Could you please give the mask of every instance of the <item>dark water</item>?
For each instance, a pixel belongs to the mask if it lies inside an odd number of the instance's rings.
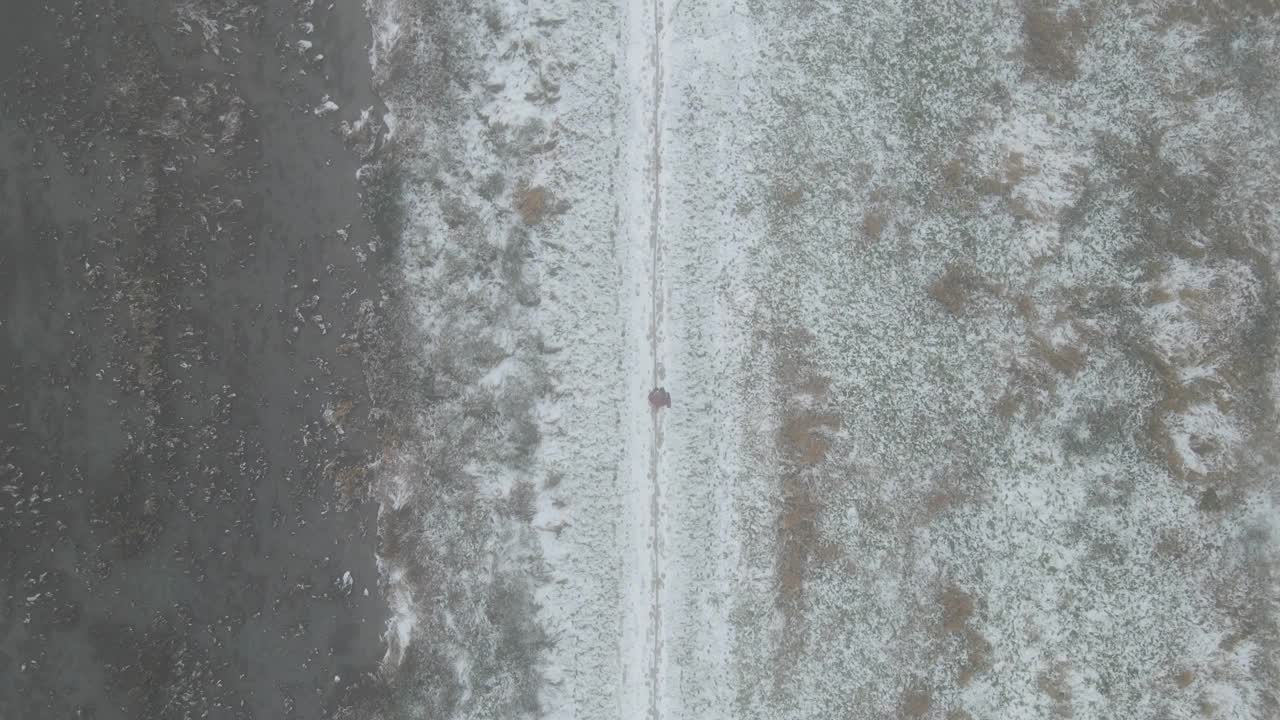
[[[369,138],[344,138],[339,123],[378,103],[368,87],[367,23],[359,3],[248,2],[55,1],[10,4],[0,25],[0,596],[0,718],[315,718],[349,714],[375,693],[386,611],[377,588],[375,509],[360,493],[376,441],[364,379],[365,323],[378,296],[382,257],[355,174]],[[312,111],[326,94],[342,109],[322,116]]]

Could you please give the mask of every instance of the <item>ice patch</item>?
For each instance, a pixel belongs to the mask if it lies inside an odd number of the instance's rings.
[[[330,114],[339,110],[339,106],[326,95],[322,99],[322,103],[312,110],[316,116],[321,117]]]

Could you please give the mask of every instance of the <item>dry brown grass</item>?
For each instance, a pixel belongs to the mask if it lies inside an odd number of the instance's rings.
[[[1088,26],[1088,19],[1079,8],[1060,9],[1050,0],[1032,0],[1023,6],[1024,60],[1032,70],[1055,80],[1067,82],[1075,79],[1078,73],[1077,52],[1084,42]]]
[[[1029,323],[1035,321],[1038,316],[1038,311],[1033,298],[1028,295],[1019,295],[1013,302],[1014,309],[1022,320]]]
[[[355,402],[348,398],[344,398],[337,401],[332,407],[330,417],[332,425],[341,425],[350,414],[355,406]]]
[[[821,508],[812,492],[791,486],[789,496],[784,499],[783,508],[778,520],[778,532],[780,540],[777,574],[779,602],[788,611],[797,612],[802,605],[806,580],[812,567],[823,564],[836,565],[846,560],[844,549],[838,545],[821,541],[817,523]]]
[[[1223,508],[1223,503],[1214,487],[1204,490],[1196,506],[1201,512],[1212,513],[1220,512]]]
[[[781,442],[789,458],[805,466],[816,465],[825,459],[830,447],[830,434],[840,427],[840,418],[832,413],[816,413],[800,411],[786,415],[781,431]]]
[[[774,197],[777,203],[784,209],[790,210],[796,208],[803,202],[805,194],[802,188],[792,185],[779,182],[774,184]]]
[[[1006,390],[997,400],[992,408],[992,412],[1000,419],[1006,421],[1012,420],[1023,405],[1021,396],[1017,392]]]
[[[1184,539],[1178,534],[1170,530],[1162,531],[1160,538],[1155,543],[1153,547],[1154,553],[1159,557],[1174,561],[1179,561],[1185,556],[1187,549]]]
[[[1219,29],[1228,29],[1238,27],[1244,23],[1251,23],[1280,14],[1280,0],[1193,0],[1189,2],[1169,3],[1161,9],[1162,30],[1175,23],[1183,22],[1195,25],[1209,25]]]
[[[1024,200],[1013,196],[1014,189],[1026,178],[1039,172],[1038,168],[1027,163],[1023,154],[1019,152],[1011,152],[1001,163],[998,169],[978,179],[974,188],[979,194],[1003,198],[1011,213],[1021,219],[1034,219],[1035,210]],[[951,170],[957,177],[955,182],[961,183],[965,174],[964,165]]]
[[[931,479],[924,496],[923,511],[920,518],[921,525],[927,525],[946,512],[972,502],[977,498],[979,480],[963,469],[947,468]]]
[[[1033,335],[1031,342],[1033,354],[1054,370],[1063,375],[1074,376],[1082,370],[1087,363],[1086,346],[1084,341],[1056,346],[1046,339],[1037,335]]]
[[[879,240],[882,236],[885,224],[888,218],[887,213],[882,210],[872,210],[866,212],[863,217],[862,224],[862,233],[865,238],[872,240]]]
[[[1184,480],[1204,482],[1227,479],[1219,472],[1199,473],[1188,467],[1176,443],[1175,430],[1171,422],[1177,415],[1203,403],[1217,405],[1221,396],[1217,388],[1213,385],[1184,383],[1179,376],[1179,369],[1148,348],[1140,346],[1134,349],[1153,372],[1160,386],[1160,400],[1152,406],[1145,424],[1144,440],[1150,451],[1159,458],[1174,477]],[[1206,458],[1214,457],[1219,447],[1209,439],[1191,438],[1191,450]],[[1229,371],[1220,374],[1232,389],[1231,397],[1241,397],[1248,383],[1240,383],[1243,378]]]
[[[779,533],[782,537],[778,561],[777,576],[779,600],[785,608],[794,610],[803,593],[809,569],[809,562],[811,549],[815,543],[816,528],[810,504],[802,498],[794,503],[808,505],[804,508],[785,510],[779,525]]]
[[[516,208],[523,223],[527,225],[537,225],[543,221],[552,208],[552,198],[550,193],[546,188],[539,186],[523,186],[516,191],[515,198]]]
[[[1028,166],[1025,161],[1025,156],[1019,152],[1011,152],[1005,159],[1002,165],[1005,189],[1009,190],[1021,183],[1026,177],[1038,173],[1037,169]]]
[[[1071,699],[1071,693],[1068,681],[1068,666],[1059,662],[1051,670],[1040,674],[1037,679],[1037,688],[1050,698],[1054,705],[1053,712],[1056,717],[1068,717],[1072,716]]]
[[[958,636],[961,641],[962,658],[959,664],[956,678],[957,686],[966,687],[976,675],[984,671],[989,667],[991,646],[984,636],[970,624],[975,615],[977,606],[974,598],[956,586],[950,584],[938,594],[937,601],[941,617],[941,638]]]
[[[1022,410],[1030,419],[1038,416],[1053,400],[1060,384],[1081,374],[1089,365],[1092,348],[1100,334],[1086,322],[1076,322],[1071,318],[1088,317],[1090,312],[1081,310],[1069,300],[1059,299],[1046,308],[1038,305],[1030,294],[1009,292],[1004,287],[988,282],[982,290],[1008,303],[1009,319],[1024,324],[1025,344],[1009,343],[1004,379],[1005,385],[993,404],[992,413],[1004,420],[1010,420]],[[935,284],[940,286],[937,297],[956,305],[972,296],[975,282],[960,274],[959,278],[941,278]],[[1056,343],[1051,339],[1053,326],[1046,326],[1045,319],[1060,326],[1068,324],[1073,332],[1069,339]]]
[[[1177,417],[1200,405],[1212,406],[1227,416],[1247,422],[1260,420],[1257,389],[1267,386],[1269,354],[1255,352],[1254,347],[1273,345],[1274,332],[1262,324],[1254,324],[1256,335],[1241,334],[1215,339],[1210,352],[1219,369],[1211,381],[1186,381],[1181,374],[1188,359],[1168,356],[1147,337],[1137,337],[1130,349],[1150,370],[1159,388],[1159,400],[1151,406],[1140,439],[1151,454],[1160,460],[1174,478],[1206,486],[1211,484],[1231,489],[1250,482],[1251,474],[1230,471],[1233,461],[1243,456],[1239,448],[1225,447],[1212,437],[1189,437],[1189,450],[1204,460],[1204,473],[1189,464],[1177,445]],[[1158,286],[1142,297],[1149,307],[1176,299],[1184,305],[1197,323],[1210,329],[1217,324],[1216,314],[1231,301],[1217,294],[1220,290],[1198,291],[1184,289],[1174,292]],[[1216,493],[1211,498],[1201,497],[1201,509],[1209,511],[1229,501],[1232,493],[1220,495]],[[1259,278],[1273,276],[1270,262],[1264,259],[1249,258]],[[1211,254],[1232,255],[1230,250],[1213,250]],[[1155,266],[1154,275],[1163,272],[1163,266]]]
[[[343,500],[352,500],[363,496],[367,488],[367,468],[362,465],[343,465],[336,468],[333,473],[334,482]]]
[[[953,585],[945,588],[939,597],[938,601],[942,611],[943,631],[949,633],[961,632],[965,629],[974,612],[974,605],[972,597]]]
[[[963,634],[965,657],[960,667],[957,677],[957,684],[961,687],[967,687],[974,677],[990,668],[990,659],[991,645],[982,634],[971,628],[966,628]]]
[[[974,301],[984,294],[999,295],[1003,289],[984,278],[970,265],[953,263],[947,266],[946,270],[930,284],[927,291],[930,297],[939,303],[951,314],[957,317],[963,315]]]
[[[504,514],[522,522],[530,522],[535,514],[535,507],[537,496],[537,490],[531,482],[525,481],[517,481],[507,497],[503,508]]]
[[[901,716],[905,718],[918,718],[925,717],[932,706],[932,693],[928,688],[914,687],[904,691],[901,703]]]
[[[968,175],[967,163],[963,159],[955,158],[945,164],[942,169],[942,173],[944,186],[947,190],[954,191],[965,189],[968,187],[967,179]]]
[[[779,667],[786,666],[784,658],[802,650],[805,640],[801,631],[805,600],[805,587],[813,565],[824,560],[837,564],[843,556],[842,549],[821,542],[818,523],[823,509],[815,470],[828,458],[834,433],[842,426],[839,416],[830,410],[830,380],[817,370],[809,354],[814,337],[803,329],[787,329],[773,333],[771,344],[776,348],[772,364],[781,412],[781,425],[774,439],[775,446],[783,461],[780,470],[780,508],[776,519],[777,547],[775,573],[777,588],[776,602],[786,618]],[[779,682],[785,681],[785,675],[778,675]]]
[[[925,509],[928,519],[936,518],[944,512],[958,505],[963,500],[951,491],[934,491],[925,496]]]

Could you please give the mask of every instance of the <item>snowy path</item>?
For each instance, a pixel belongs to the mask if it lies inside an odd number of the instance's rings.
[[[622,220],[620,257],[624,259],[624,276],[634,284],[627,291],[630,307],[628,337],[635,339],[629,359],[627,400],[641,408],[649,389],[663,384],[663,299],[662,168],[664,56],[662,45],[664,10],[661,0],[627,5],[627,39],[623,47],[626,88],[632,89],[628,128],[621,138],[622,171],[626,180],[619,203]],[[627,476],[624,486],[630,499],[629,571],[624,582],[627,592],[622,643],[624,689],[621,695],[623,717],[660,719],[666,662],[663,646],[664,573],[662,439],[662,412],[650,411],[647,419],[637,410],[629,420]]]
[[[386,575],[404,658],[398,679],[422,717],[677,720],[861,717],[1258,716],[1272,699],[1278,631],[1255,620],[1274,609],[1275,477],[1258,448],[1275,447],[1274,237],[1271,165],[1276,143],[1259,103],[1237,85],[1258,70],[1247,52],[1231,68],[1203,40],[1221,31],[1140,3],[1052,10],[1008,3],[979,12],[913,4],[647,0],[598,4],[371,1],[377,74],[405,183],[404,289],[424,327],[423,386],[450,388],[452,402],[424,402],[423,441],[381,469],[382,533],[407,540]],[[1270,29],[1239,41],[1261,58],[1280,41]],[[674,405],[654,413],[645,403],[654,385],[670,390]],[[1215,88],[1212,98],[1187,95],[1185,87]]]

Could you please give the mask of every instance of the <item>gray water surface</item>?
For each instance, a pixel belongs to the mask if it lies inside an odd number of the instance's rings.
[[[10,4],[0,25],[0,613],[0,718],[314,718],[330,716],[369,693],[381,654],[385,612],[373,563],[375,506],[361,501],[359,471],[371,442],[358,324],[360,303],[374,296],[381,260],[355,177],[362,147],[345,141],[338,124],[374,104],[368,80],[367,25],[360,7],[279,2],[54,2]],[[341,110],[320,116],[313,111],[327,94]]]

